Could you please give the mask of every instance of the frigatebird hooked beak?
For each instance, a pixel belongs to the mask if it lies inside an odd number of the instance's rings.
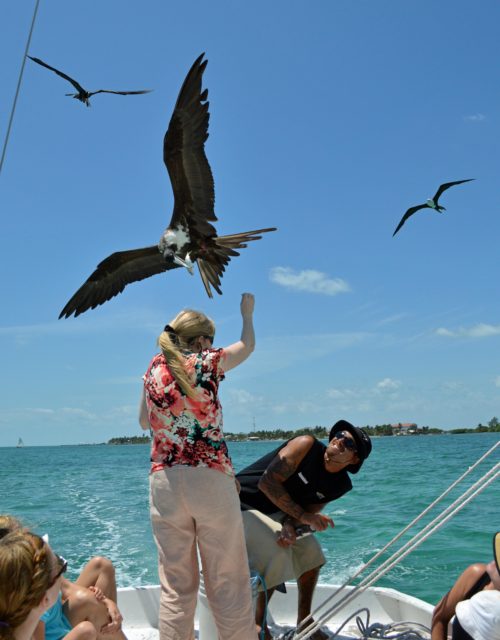
[[[221,295],[220,280],[231,257],[240,255],[238,250],[246,247],[248,242],[260,239],[263,234],[277,229],[267,228],[218,237],[215,227],[211,223],[217,220],[214,211],[214,183],[211,170],[204,149],[204,142],[208,138],[209,106],[207,89],[201,90],[202,78],[207,62],[202,54],[194,62],[181,88],[164,140],[163,151],[164,159],[170,178],[174,195],[174,205],[171,219],[158,244],[138,249],[113,253],[99,264],[97,268],[69,301],[61,312],[58,318],[76,316],[105,302],[123,291],[126,285],[180,266],[186,267],[192,274],[194,262],[198,265],[201,278],[208,296],[213,297],[211,288]]]
[[[473,179],[467,179],[441,184],[433,198],[426,201],[426,203],[409,208],[403,216],[395,230],[393,236],[399,231],[409,217],[418,211],[425,208],[433,209],[440,213],[446,209],[438,203],[439,198],[444,191],[453,186],[475,180]]]
[[[66,74],[49,65],[40,59],[35,57],[26,56],[38,64],[51,70],[61,77],[67,80],[77,89],[77,93],[74,94],[70,93],[64,95],[70,96],[84,103],[87,107],[91,106],[89,100],[91,96],[101,93],[108,93],[120,95],[134,95],[143,94],[153,91],[151,90],[123,91],[106,90],[102,89],[90,92],[86,90],[75,80]]]

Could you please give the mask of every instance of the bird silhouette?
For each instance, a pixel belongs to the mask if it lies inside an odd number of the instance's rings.
[[[260,239],[261,234],[277,230],[273,227],[218,237],[212,223],[217,220],[214,211],[214,183],[211,170],[203,147],[208,135],[209,116],[207,99],[208,90],[201,91],[202,76],[208,61],[202,61],[205,54],[201,54],[191,67],[181,88],[163,143],[163,156],[171,181],[174,197],[174,205],[171,220],[161,237],[158,244],[142,248],[114,253],[101,262],[96,269],[69,301],[61,312],[58,318],[76,316],[105,302],[123,291],[126,285],[181,266],[187,268],[192,275],[195,262],[209,298],[213,297],[211,288],[221,295],[220,280],[231,257],[238,256],[238,250],[246,247],[248,242]]]
[[[35,57],[26,56],[38,64],[51,70],[61,77],[69,81],[77,90],[76,94],[70,93],[64,95],[70,96],[84,103],[87,107],[91,106],[89,100],[91,96],[101,93],[108,93],[120,95],[136,95],[151,92],[151,90],[125,91],[118,91],[102,89],[90,92],[86,90],[75,80],[66,74],[49,65],[40,59]]]
[[[432,199],[427,200],[424,204],[417,205],[409,208],[403,216],[393,234],[393,238],[404,224],[413,214],[422,209],[427,208],[433,209],[440,213],[446,210],[443,206],[439,205],[438,201],[442,193],[449,188],[453,186],[474,180],[475,179],[467,179],[441,184]]]

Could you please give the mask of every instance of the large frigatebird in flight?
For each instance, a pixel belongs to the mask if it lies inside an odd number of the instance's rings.
[[[101,93],[108,93],[120,95],[136,95],[151,92],[151,90],[123,91],[118,91],[103,89],[90,92],[86,90],[75,80],[66,74],[49,65],[40,59],[35,57],[26,56],[38,64],[51,70],[61,77],[69,81],[77,90],[76,94],[70,93],[64,95],[71,96],[85,104],[88,108],[91,106],[89,100],[91,96]]]
[[[439,198],[444,191],[453,186],[474,180],[475,179],[467,179],[441,184],[435,195],[424,203],[416,206],[410,207],[403,216],[395,230],[393,236],[399,231],[409,217],[418,211],[425,208],[433,209],[440,213],[446,210],[445,207],[438,204]]]
[[[193,274],[193,266],[197,264],[204,287],[209,297],[213,297],[211,288],[221,295],[220,280],[231,257],[240,255],[238,250],[246,247],[248,242],[260,239],[263,234],[277,229],[268,228],[222,236],[218,236],[212,223],[217,220],[214,211],[214,183],[212,173],[204,149],[204,143],[208,137],[209,112],[207,99],[208,90],[201,91],[202,76],[208,61],[202,61],[205,54],[201,54],[193,64],[181,88],[163,143],[163,156],[170,178],[174,195],[174,204],[172,218],[157,244],[143,248],[113,253],[99,264],[97,268],[69,301],[61,312],[58,318],[76,316],[105,302],[123,291],[126,285],[180,266],[185,267]]]

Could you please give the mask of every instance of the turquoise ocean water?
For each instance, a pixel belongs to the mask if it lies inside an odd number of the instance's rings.
[[[157,583],[156,549],[152,539],[148,511],[149,445],[99,446],[0,448],[0,512],[14,514],[39,533],[48,533],[52,547],[70,561],[69,577],[75,577],[83,564],[91,555],[106,555],[116,564],[119,586],[132,586]],[[347,495],[324,510],[335,520],[335,529],[318,534],[327,556],[327,563],[321,574],[321,581],[343,582],[440,494],[498,440],[498,433],[373,439],[373,453],[358,475],[352,476],[354,489]],[[471,562],[491,560],[491,538],[494,531],[500,530],[500,480],[496,481],[454,518],[377,583],[382,586],[390,586],[434,603],[451,585],[457,575]],[[276,446],[277,442],[228,443],[237,471]],[[469,478],[477,479],[500,460],[500,446]],[[473,481],[468,479],[453,491],[445,506],[458,497]],[[423,522],[437,516],[443,507],[438,506]],[[417,532],[416,528],[404,536],[403,542]]]

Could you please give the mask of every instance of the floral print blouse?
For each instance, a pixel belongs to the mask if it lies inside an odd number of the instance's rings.
[[[184,394],[172,375],[162,353],[154,356],[144,377],[144,384],[149,420],[153,434],[151,457],[151,472],[178,465],[200,466],[212,468],[234,477],[234,471],[223,436],[222,425],[222,410],[218,395],[219,380],[224,379],[224,349],[211,349],[196,353],[191,353],[186,356],[187,369],[194,372],[198,394],[194,400]]]

